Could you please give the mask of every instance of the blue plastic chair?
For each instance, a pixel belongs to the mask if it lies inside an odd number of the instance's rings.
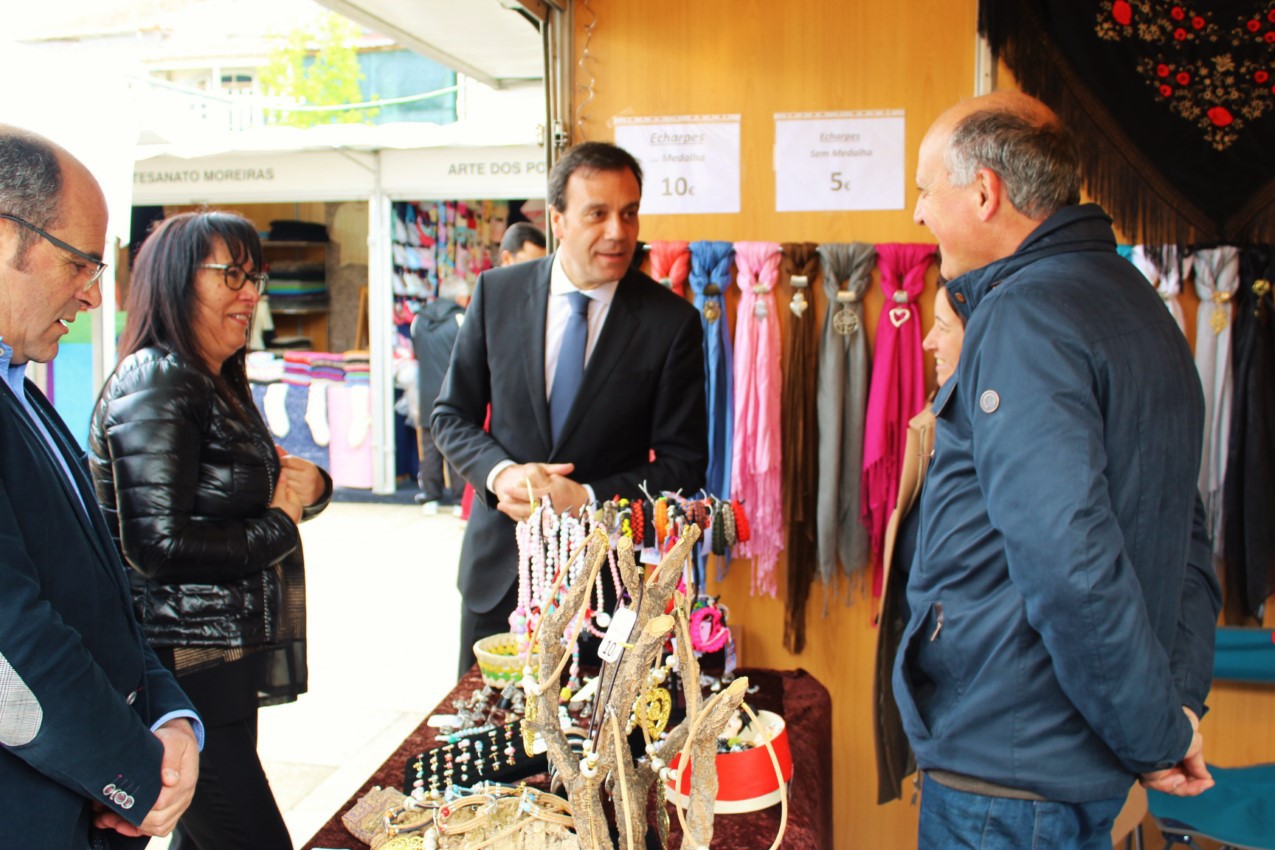
[[[1237,768],[1209,767],[1216,786],[1199,796],[1183,798],[1148,790],[1148,806],[1165,840],[1164,850],[1180,845],[1199,850],[1196,837],[1224,843],[1221,850],[1275,850],[1275,763]],[[1268,629],[1218,628],[1216,641],[1214,679],[1275,684],[1275,635]]]

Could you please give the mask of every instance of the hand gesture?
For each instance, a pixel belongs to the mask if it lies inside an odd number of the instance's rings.
[[[574,469],[573,464],[524,463],[507,467],[499,473],[493,483],[493,492],[498,500],[497,509],[516,521],[524,520],[530,516],[534,503],[550,493],[555,478],[569,475]]]
[[[1168,769],[1144,774],[1138,780],[1146,788],[1181,797],[1195,796],[1212,787],[1215,783],[1208,771],[1203,754],[1203,737],[1199,731],[1199,719],[1191,709],[1184,706],[1183,710],[1192,724],[1193,734],[1187,753],[1178,764]]]

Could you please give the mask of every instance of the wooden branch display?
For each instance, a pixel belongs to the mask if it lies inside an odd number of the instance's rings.
[[[718,736],[740,706],[749,683],[742,677],[704,703],[699,689],[700,675],[689,637],[687,599],[675,589],[701,529],[689,523],[677,542],[648,577],[635,559],[632,540],[622,536],[617,547],[620,576],[633,602],[634,622],[628,634],[616,636],[624,649],[616,662],[604,664],[600,677],[592,731],[581,758],[572,751],[559,721],[559,679],[588,601],[589,588],[609,553],[608,534],[596,528],[586,541],[587,580],[572,582],[561,604],[544,614],[539,627],[540,678],[525,668],[522,684],[526,691],[528,711],[524,726],[544,738],[549,758],[565,788],[581,847],[615,850],[602,798],[604,789],[612,799],[622,850],[638,850],[646,845],[647,800],[653,783],[662,791],[665,779],[676,779],[677,771],[665,766],[680,751],[682,768],[693,763],[684,847],[707,848],[713,833],[713,806],[717,791],[716,754]],[[664,733],[672,697],[661,686],[671,665],[679,670],[687,708],[685,721]],[[648,742],[646,754],[635,761],[627,743],[627,732],[639,726]],[[676,631],[677,659],[661,665],[659,659],[664,643]],[[661,810],[660,829],[662,842],[667,840],[667,814]],[[665,614],[672,599],[673,614]]]

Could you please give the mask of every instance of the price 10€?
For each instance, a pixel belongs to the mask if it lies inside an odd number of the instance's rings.
[[[667,197],[682,197],[695,195],[695,187],[684,177],[670,178],[666,177],[662,179],[662,196]]]

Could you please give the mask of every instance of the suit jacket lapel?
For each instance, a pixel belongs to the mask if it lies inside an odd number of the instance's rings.
[[[632,279],[634,273],[630,272],[620,283],[616,290],[601,333],[587,364],[580,389],[564,424],[556,450],[569,438],[576,427],[585,419],[589,407],[598,396],[607,379],[622,363],[640,323],[640,292]]]
[[[95,494],[83,468],[73,439],[53,412],[51,405],[33,384],[27,381],[26,391],[34,410],[53,439],[71,473],[73,481],[67,480],[56,457],[49,457],[56,477],[79,522],[98,555],[99,562],[110,574],[126,600],[131,600],[131,595],[121,569],[117,569],[114,543],[98,508]],[[30,423],[24,423],[30,432],[34,442],[49,455],[53,450]]]
[[[527,353],[524,362],[527,385],[531,399],[530,405],[543,445],[552,446],[545,377],[545,343],[547,311],[552,263],[552,256],[536,263],[537,267],[530,281],[529,293],[523,306],[525,321],[519,323],[526,335],[521,350]]]

